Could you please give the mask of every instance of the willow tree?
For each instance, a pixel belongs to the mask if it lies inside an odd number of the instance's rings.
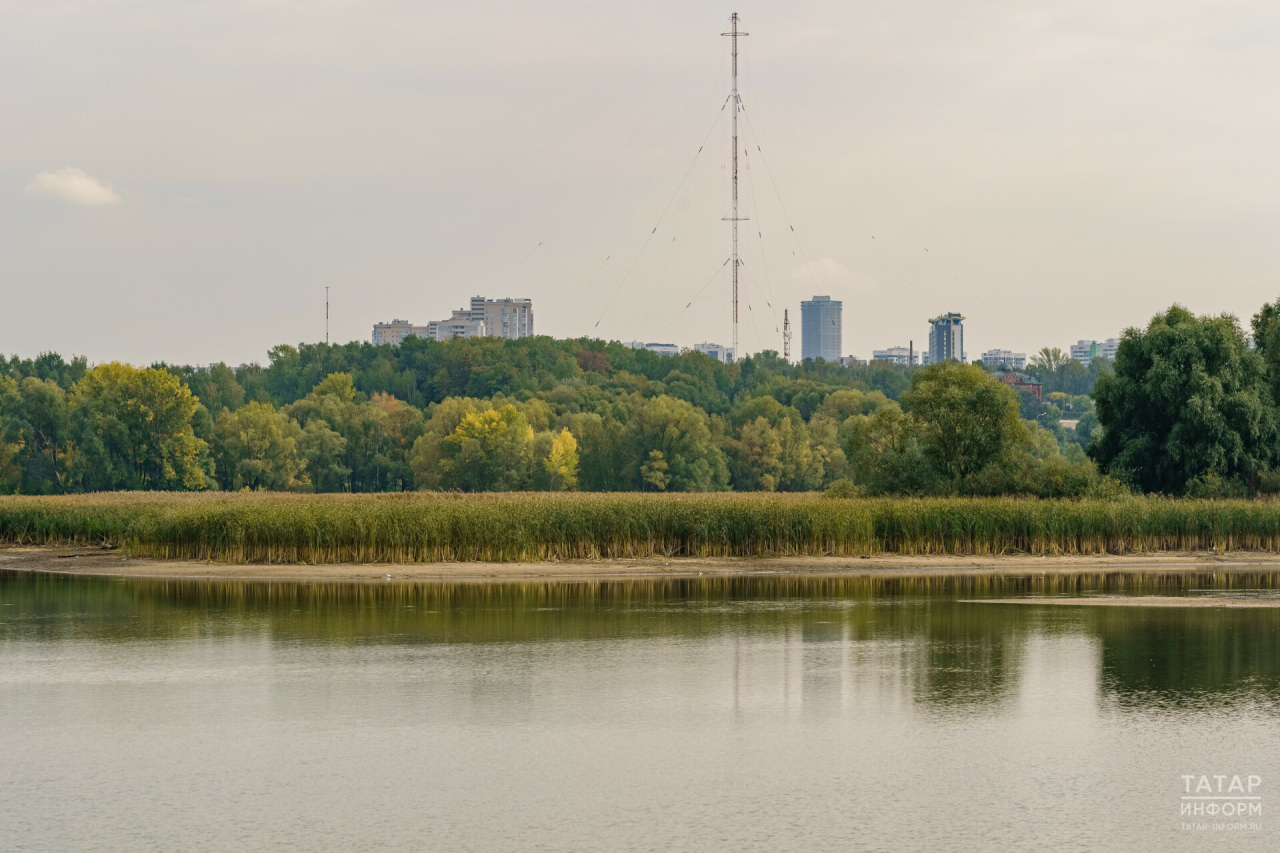
[[[1183,494],[1198,483],[1213,482],[1255,485],[1258,475],[1269,467],[1275,456],[1276,422],[1263,356],[1250,349],[1235,317],[1227,315],[1197,317],[1178,304],[1152,318],[1146,329],[1129,328],[1121,338],[1112,374],[1102,374],[1095,388],[1096,414],[1102,431],[1088,450],[1102,470],[1147,492]]]

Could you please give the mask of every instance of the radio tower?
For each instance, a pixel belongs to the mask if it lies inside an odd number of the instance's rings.
[[[785,360],[789,361],[790,357],[790,348],[792,335],[789,325],[788,309],[784,309],[783,334],[783,356]]]
[[[728,218],[732,223],[732,346],[734,359],[739,358],[738,345],[738,287],[739,271],[738,238],[738,113],[740,106],[737,84],[738,68],[738,37],[749,35],[738,30],[738,13],[734,12],[731,17],[731,32],[721,34],[732,38],[732,86],[730,99],[732,107],[732,213]]]
[[[326,338],[326,345],[329,345],[329,317],[330,313],[329,306],[329,292],[330,288],[326,286]]]

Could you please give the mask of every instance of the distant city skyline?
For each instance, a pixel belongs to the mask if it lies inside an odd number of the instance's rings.
[[[933,361],[930,349],[943,319],[947,328],[954,324],[956,331],[955,345],[961,354],[960,360],[967,361],[967,353],[963,348],[963,323],[967,318],[953,312],[930,320],[928,329],[923,336],[924,349],[912,345],[872,348],[867,354],[857,351],[841,354],[840,327],[842,320],[842,304],[823,294],[801,303],[801,323],[802,341],[799,359],[823,357],[833,362],[847,363],[877,360],[901,364],[926,365]],[[374,344],[400,344],[408,335],[439,340],[490,335],[518,338],[530,334],[533,327],[532,300],[473,296],[468,309],[454,309],[450,320],[432,321],[422,326],[398,319],[374,324],[370,340]],[[1113,359],[1120,339],[1113,337],[1102,341],[1081,339],[1065,347],[1051,343],[1035,349],[1030,359],[1027,354],[997,347],[982,352],[975,360],[988,365],[1002,365],[1022,371],[1041,348],[1057,349],[1088,366],[1093,358]],[[627,347],[648,349],[663,355],[673,355],[685,349],[701,352],[729,364],[736,360],[732,347],[704,341],[691,345],[672,342],[650,342],[632,340],[620,342]],[[521,312],[522,324],[499,320],[498,310],[506,308]],[[806,315],[809,319],[808,343],[804,333]],[[821,326],[830,325],[823,340]],[[825,345],[828,351],[824,356],[818,353]]]

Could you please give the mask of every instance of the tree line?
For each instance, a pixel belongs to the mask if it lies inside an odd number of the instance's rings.
[[[266,365],[97,365],[48,353],[33,359],[0,359],[0,492],[38,494],[131,489],[182,490],[402,491],[406,490],[799,491],[833,488],[837,493],[1082,495],[1134,489],[1173,492],[1264,488],[1274,455],[1261,446],[1275,439],[1269,351],[1280,361],[1280,334],[1272,307],[1255,319],[1256,352],[1231,317],[1197,319],[1176,306],[1145,329],[1126,331],[1114,369],[1101,360],[1086,368],[1055,350],[1042,350],[1029,368],[1047,391],[1039,402],[993,377],[989,367],[948,363],[919,368],[880,362],[848,367],[819,360],[792,364],[767,351],[727,366],[694,351],[670,357],[594,339],[408,339],[398,346],[361,343],[272,347]],[[1193,437],[1189,427],[1156,437],[1129,423],[1150,378],[1151,345],[1169,327],[1179,327],[1179,362],[1161,369],[1203,371],[1201,380],[1180,384],[1183,393],[1201,389],[1196,405],[1220,408]],[[1168,398],[1152,399],[1141,415],[1170,417]],[[1237,411],[1251,392],[1260,415],[1252,421]],[[1150,472],[1184,458],[1186,475]],[[1199,449],[1172,454],[1169,446],[1186,440]],[[1204,399],[1205,388],[1226,388],[1217,402]],[[1245,417],[1251,437],[1230,436]],[[1277,339],[1269,350],[1259,322]],[[1186,353],[1197,345],[1204,350],[1199,361]],[[1219,381],[1234,369],[1238,381]]]

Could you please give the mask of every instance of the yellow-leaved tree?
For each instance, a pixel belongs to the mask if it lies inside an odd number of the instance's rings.
[[[571,432],[566,428],[562,428],[560,434],[555,437],[547,457],[544,461],[544,466],[549,474],[550,488],[554,491],[576,490],[578,482],[578,463],[577,442]]]
[[[445,486],[468,491],[510,491],[524,489],[529,482],[534,432],[525,417],[510,403],[499,409],[468,412],[445,442],[445,455],[439,464],[445,475]]]

